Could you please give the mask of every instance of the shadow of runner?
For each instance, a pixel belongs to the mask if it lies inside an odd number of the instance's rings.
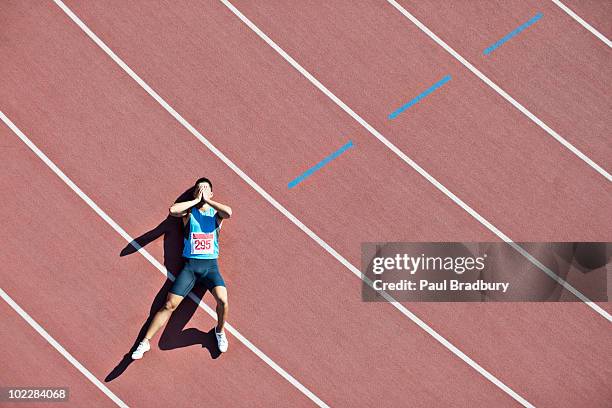
[[[131,358],[131,354],[135,351],[140,341],[144,338],[146,330],[156,312],[164,305],[168,291],[172,285],[172,281],[167,278],[164,284],[155,297],[149,311],[149,315],[147,319],[142,325],[134,343],[128,352],[124,355],[122,359],[112,371],[105,377],[105,382],[109,382],[123,374],[123,373],[134,360]]]
[[[220,353],[217,347],[214,332],[214,325],[207,333],[194,328],[183,330],[185,326],[197,308],[197,304],[190,299],[185,299],[173,314],[166,325],[159,341],[160,349],[167,350],[199,344],[208,349],[212,358],[218,358]],[[137,252],[139,247],[144,247],[148,244],[163,236],[164,264],[167,270],[175,276],[179,273],[185,263],[182,257],[183,243],[183,224],[180,218],[168,216],[158,226],[135,239],[120,251],[120,257],[126,256]],[[104,382],[109,382],[122,375],[133,361],[131,355],[145,335],[146,330],[156,312],[163,306],[166,300],[167,294],[173,283],[170,279],[166,280],[156,295],[149,310],[149,315],[141,327],[132,346],[122,359],[106,377]],[[175,202],[187,201],[193,197],[193,187],[180,194]],[[195,287],[194,292],[200,300],[205,292],[202,288]]]

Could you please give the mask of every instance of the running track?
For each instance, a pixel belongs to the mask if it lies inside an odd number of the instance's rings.
[[[523,401],[538,406],[606,406],[610,400],[611,323],[583,303],[545,304],[408,304],[404,305],[498,380],[496,385],[460,359],[390,304],[360,302],[361,281],[221,161],[121,69],[53,2],[5,2],[1,7],[0,110],[130,237],[138,237],[149,253],[171,271],[177,271],[177,226],[167,216],[167,207],[202,173],[214,180],[218,199],[231,204],[236,214],[224,231],[222,267],[231,292],[231,325],[302,385],[296,388],[232,335],[230,352],[218,359],[209,332],[215,320],[187,300],[147,358],[126,367],[120,363],[167,287],[164,276],[47,167],[5,124],[0,125],[3,155],[2,208],[7,217],[2,232],[2,289],[87,369],[127,405],[312,406],[303,389],[332,406],[514,406]],[[66,5],[171,106],[255,182],[349,262],[359,267],[361,241],[474,241],[500,239],[423,178],[290,65],[223,5],[217,2],[92,2],[66,1]],[[386,2],[285,3],[236,1],[234,5],[349,107],[480,214],[514,240],[610,240],[611,183],[481,81]],[[498,4],[469,2],[446,9],[437,2],[400,3],[498,85],[608,172],[612,167],[609,131],[612,96],[604,84],[611,74],[610,49],[552,3],[515,2]],[[1,385],[62,385],[71,387],[71,405],[111,406],[116,405],[3,303]],[[286,183],[351,138],[356,147],[290,191]],[[390,122],[388,114],[448,73],[451,82]],[[543,19],[485,58],[481,51],[539,11]],[[609,10],[593,1],[580,15],[610,38]]]

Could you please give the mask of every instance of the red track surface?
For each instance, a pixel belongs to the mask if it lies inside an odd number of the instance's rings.
[[[389,305],[360,302],[360,281],[263,199],[171,117],[53,4],[4,5],[2,23],[0,107],[75,183],[132,236],[168,234],[145,247],[172,271],[177,271],[177,225],[165,220],[166,208],[199,174],[212,178],[219,200],[230,203],[236,214],[224,230],[221,262],[230,293],[232,325],[330,406],[476,406],[513,406],[515,402]],[[66,4],[129,65],[196,128],[283,205],[356,266],[362,241],[495,240],[495,236],[417,174],[321,93],[219,3],[139,5],[134,2],[70,2]],[[495,93],[387,4],[285,5],[268,1],[235,5],[354,110],[486,218],[515,240],[610,240],[610,184]],[[140,255],[118,256],[127,244],[3,125],[1,129],[5,165],[3,211],[14,215],[0,234],[5,247],[2,288],[101,381],[114,372],[107,386],[130,406],[217,404],[224,406],[310,406],[309,400],[232,337],[229,353],[217,359],[208,333],[214,321],[188,300],[170,324],[158,347],[122,372],[114,369],[132,345],[153,304],[163,296],[164,277]],[[610,74],[610,50],[581,28],[559,30],[573,21],[560,10],[545,8],[543,20],[484,59],[482,50],[539,10],[527,5],[461,17],[459,8],[434,11],[422,2],[415,15],[529,109],[609,171],[611,161],[608,141],[610,96],[601,85]],[[561,304],[408,304],[408,308],[515,391],[537,406],[605,406],[610,399],[610,323],[581,303]],[[37,376],[53,370],[54,383],[70,386],[75,407],[84,399],[110,406],[110,401],[53,351],[16,316],[3,320],[2,339],[35,337],[2,352],[16,376],[0,379],[3,384],[25,385],[23,354],[37,356]],[[285,183],[351,138],[357,147],[291,191]],[[392,122],[386,115],[448,73],[453,81]],[[40,234],[36,252],[26,242],[30,226]],[[532,80],[546,92],[537,92],[529,85]]]
[[[452,47],[532,112],[597,163],[609,170],[612,166],[612,145],[609,135],[609,114],[612,103],[612,95],[607,87],[602,85],[612,74],[612,50],[551,2],[517,0],[512,2],[502,1],[467,1],[460,7],[453,7],[453,2],[417,2],[399,1]],[[543,13],[543,18],[519,36],[509,41],[486,58],[482,53],[484,49],[538,13]]]
[[[612,12],[612,3],[598,0],[567,0],[562,2],[592,26],[604,35],[609,39],[612,38],[612,22],[609,17]]]
[[[70,387],[70,400],[73,406],[87,406],[112,407],[117,406],[83,376],[49,344],[41,337],[16,313],[3,301],[0,305],[0,310],[2,317],[0,321],[0,340],[3,346],[2,351],[3,368],[0,372],[0,383],[4,386],[29,386]],[[23,407],[24,403],[8,403],[4,402],[2,407]],[[60,407],[68,405],[64,402],[46,405]],[[7,133],[2,128],[2,137]]]

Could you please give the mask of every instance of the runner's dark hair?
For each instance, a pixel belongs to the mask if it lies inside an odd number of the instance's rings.
[[[213,187],[212,183],[208,178],[204,177],[201,177],[196,181],[194,185],[194,189],[196,188],[198,184],[203,183],[208,183],[212,191]]]

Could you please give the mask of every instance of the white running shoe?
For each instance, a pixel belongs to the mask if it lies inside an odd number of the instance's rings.
[[[144,340],[139,343],[139,344],[137,348],[132,354],[132,359],[136,360],[142,358],[145,352],[149,351],[151,347],[149,342]]]
[[[218,333],[215,328],[215,333],[218,346],[219,349],[222,353],[227,351],[228,347],[228,341],[226,336],[224,332]]]

